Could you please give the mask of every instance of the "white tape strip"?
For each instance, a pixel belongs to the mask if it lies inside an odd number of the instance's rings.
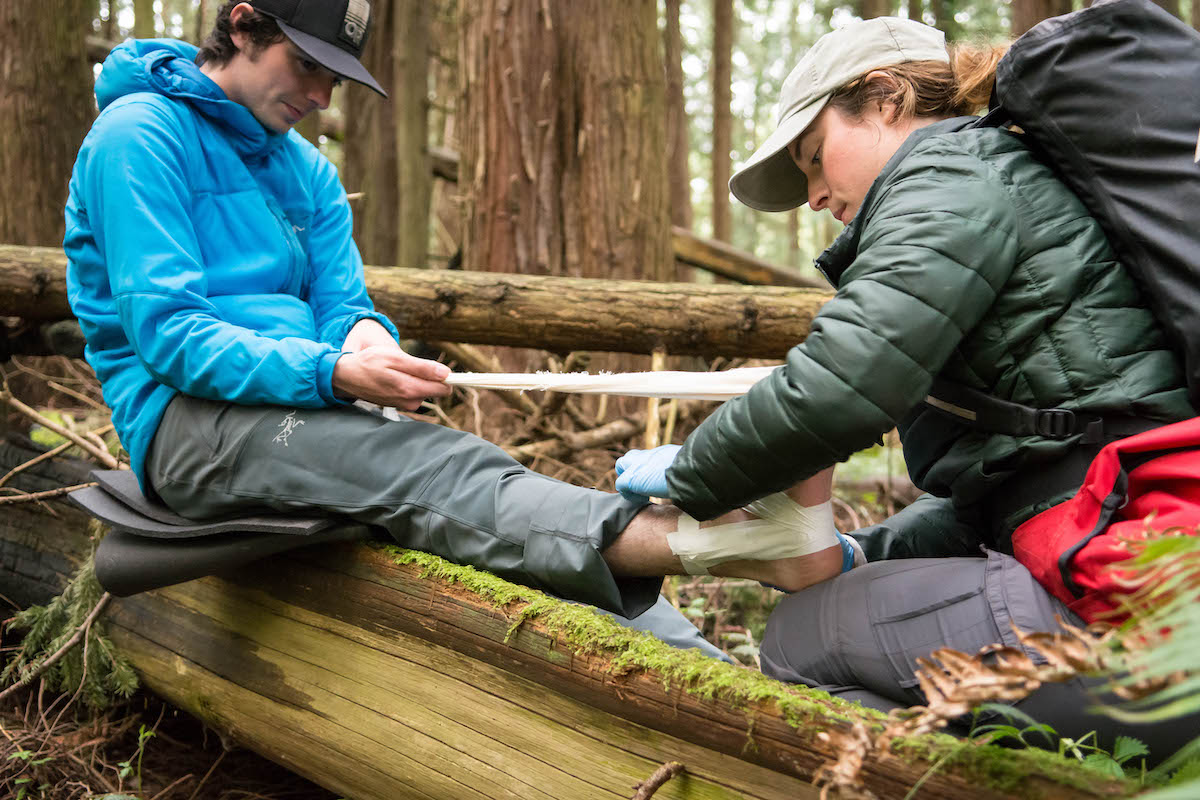
[[[594,374],[582,373],[453,373],[445,380],[450,385],[466,387],[524,391],[529,390],[548,390],[572,393],[711,400],[725,400],[744,394],[756,383],[779,367],[748,367],[716,372],[659,371],[653,372]]]
[[[668,546],[681,562],[688,574],[707,575],[712,566],[732,560],[773,560],[802,556],[838,545],[831,503],[827,501],[817,506],[803,507],[784,494],[777,493],[750,504],[746,509],[762,518],[701,528],[695,519],[686,514],[681,514],[677,531],[667,535]]]

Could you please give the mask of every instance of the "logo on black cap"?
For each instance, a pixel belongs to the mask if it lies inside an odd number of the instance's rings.
[[[361,47],[362,40],[368,26],[370,15],[370,6],[368,0],[349,0],[342,28],[342,36],[350,42],[357,48]]]

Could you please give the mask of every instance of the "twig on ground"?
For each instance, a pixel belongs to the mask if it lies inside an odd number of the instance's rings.
[[[201,790],[209,778],[214,772],[229,751],[227,749],[223,749],[209,769],[201,779],[193,792],[189,797],[189,800],[194,800],[199,794]]]
[[[842,500],[835,495],[831,499],[833,505],[845,512],[850,517],[853,530],[857,530],[862,527],[861,519],[850,504]]]
[[[636,792],[632,800],[647,800],[654,795],[657,790],[671,779],[685,770],[684,766],[681,762],[673,761],[662,764],[650,777],[634,786]]]
[[[26,462],[15,467],[0,478],[0,487],[4,486],[12,477],[42,462],[61,454],[71,447],[76,446],[73,441],[68,441],[50,450],[45,452]],[[114,426],[111,423],[89,433],[102,436],[112,430]]]
[[[193,773],[190,772],[176,779],[150,798],[150,800],[159,800],[164,797],[173,789],[181,783],[188,779],[193,777]]]
[[[0,497],[0,505],[7,505],[28,502],[33,502],[60,496],[76,490],[97,486],[98,484],[94,482],[87,483],[64,487],[30,494],[26,493],[10,496]],[[10,489],[10,491],[19,491],[14,489]]]
[[[108,411],[106,406],[90,397],[82,393],[67,387],[53,380],[47,380],[46,382],[49,387],[59,392],[67,395],[97,410]]]
[[[116,458],[79,435],[54,422],[14,397],[8,390],[0,391],[0,396],[10,407],[46,428],[78,445],[91,455],[104,466],[110,469],[118,469],[122,467]]]

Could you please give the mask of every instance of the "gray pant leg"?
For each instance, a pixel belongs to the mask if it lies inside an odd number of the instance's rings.
[[[146,460],[149,480],[166,504],[186,517],[209,518],[267,509],[290,512],[320,510],[383,528],[401,545],[488,570],[504,578],[635,618],[656,602],[662,578],[616,578],[600,555],[644,505],[616,495],[573,486],[525,469],[497,447],[477,437],[442,426],[408,420],[394,421],[351,407],[294,410],[276,407],[246,407],[179,396],[169,405]]]
[[[1056,631],[1056,615],[1073,624],[1082,624],[1062,603],[1047,593],[1024,567],[1011,557],[990,551],[984,558],[911,559],[872,563],[784,599],[769,618],[760,654],[764,673],[779,679],[818,687],[882,710],[925,703],[915,678],[916,660],[943,646],[973,654],[986,645],[999,643],[1020,649],[1012,625],[1027,631]],[[1134,726],[1090,711],[1098,703],[1112,700],[1092,692],[1100,682],[1095,679],[1077,679],[1064,684],[1047,684],[1014,706],[1038,721],[1051,725],[1060,735],[1077,738],[1094,729],[1101,744],[1110,748],[1116,735],[1134,736],[1149,744],[1152,756],[1162,759],[1192,738],[1200,717]],[[1038,653],[1027,651],[1036,662],[1045,663]]]
[[[664,597],[660,595],[657,602],[648,610],[635,619],[631,619],[600,609],[604,613],[618,623],[635,630],[647,632],[673,647],[683,649],[698,648],[706,655],[726,661],[730,663],[735,663],[733,659],[706,639],[696,627]]]

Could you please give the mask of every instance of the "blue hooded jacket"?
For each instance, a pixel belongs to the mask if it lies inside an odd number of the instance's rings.
[[[120,44],[106,60],[95,90],[101,112],[81,147],[70,182],[65,241],[69,300],[87,339],[86,357],[98,376],[117,431],[145,490],[145,456],[165,408],[176,393],[243,404],[318,407],[340,404],[332,389],[332,372],[349,329],[362,318],[375,318],[395,336],[395,327],[375,310],[365,290],[361,258],[351,238],[351,211],[334,167],[298,134],[268,131],[244,106],[234,102],[194,64],[196,47],[171,40],[140,40]]]

